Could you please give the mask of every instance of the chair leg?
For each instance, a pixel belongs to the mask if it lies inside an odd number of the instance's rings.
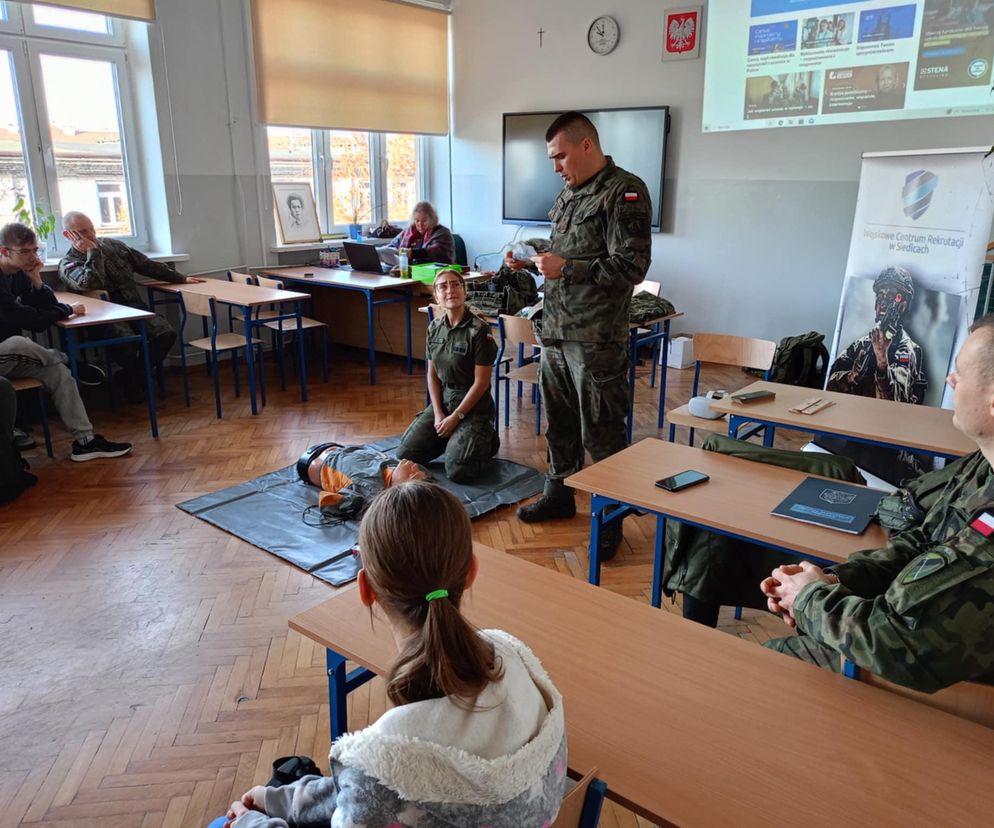
[[[509,427],[509,405],[511,393],[510,381],[506,381],[505,387],[504,408],[504,421],[505,428]],[[519,392],[519,398],[520,396],[520,390]]]
[[[222,419],[221,399],[219,379],[218,361],[216,352],[212,352],[209,361],[209,368],[213,380],[216,408],[216,412],[218,419]]]
[[[238,349],[234,349],[230,351],[234,379],[235,393],[236,398],[240,398],[240,372],[238,358]]]
[[[272,331],[273,337],[273,350],[276,356],[278,363],[280,378],[281,390],[286,392],[285,352],[284,352],[282,332],[275,331]]]
[[[694,442],[695,430],[694,428],[690,428],[689,433],[689,438],[688,445],[693,448]]]
[[[183,384],[185,403],[188,408],[191,404],[190,397],[188,371],[186,362],[185,351],[186,345],[181,340],[180,347],[180,351],[181,367],[183,379]]]
[[[267,404],[266,389],[263,362],[263,348],[261,342],[258,347],[258,357],[256,365],[257,369],[257,375],[259,382],[261,403],[264,408]]]
[[[671,423],[669,430],[669,442],[675,442],[675,424]]]
[[[43,387],[38,387],[38,401],[40,417],[42,425],[47,455],[50,458],[54,457],[50,429],[46,407],[46,401],[45,392]]]
[[[323,379],[326,385],[329,381],[329,362],[328,331],[327,327],[321,328],[322,336],[322,357]]]
[[[735,620],[741,620],[742,616],[742,606],[736,606],[734,610],[734,616]]]

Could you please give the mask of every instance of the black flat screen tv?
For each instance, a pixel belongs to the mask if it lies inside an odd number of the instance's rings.
[[[548,214],[563,184],[547,155],[545,133],[548,127],[561,112],[503,113],[503,224],[537,225],[549,224]],[[597,128],[603,150],[620,166],[638,176],[646,183],[652,202],[652,229],[659,232],[661,222],[667,138],[670,123],[668,106],[583,110]]]

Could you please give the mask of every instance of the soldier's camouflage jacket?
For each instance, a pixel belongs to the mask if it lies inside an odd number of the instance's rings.
[[[60,262],[59,271],[61,280],[68,290],[80,293],[93,290],[105,290],[109,295],[110,301],[140,309],[148,309],[135,281],[136,276],[175,283],[184,281],[185,277],[166,265],[152,260],[140,252],[117,240],[101,238],[97,242],[97,247],[85,253],[72,248]]]
[[[608,166],[578,188],[564,187],[549,214],[552,224],[551,251],[566,259],[561,279],[545,281],[543,337],[551,340],[597,342],[626,342],[628,338],[628,315],[633,286],[644,280],[651,258],[651,203],[646,187],[638,177],[618,167],[608,158]]]
[[[888,348],[888,365],[885,373],[878,372],[869,334],[853,343],[837,357],[831,368],[827,390],[916,404],[923,404],[928,382],[924,366],[923,350],[901,327]],[[861,354],[866,354],[866,370],[852,382],[850,376],[854,366],[861,361]]]
[[[800,591],[793,609],[799,632],[892,682],[930,693],[968,678],[989,681],[994,671],[994,533],[994,474],[979,450],[946,466],[943,470],[927,473],[883,501],[878,512],[882,523],[892,531],[886,548],[860,552],[834,568],[840,584],[812,583]]]

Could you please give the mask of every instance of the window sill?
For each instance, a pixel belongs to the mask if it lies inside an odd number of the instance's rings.
[[[159,262],[184,262],[190,259],[189,254],[173,253],[146,252],[145,254],[149,259]],[[61,257],[46,258],[45,264],[40,271],[44,273],[57,271]]]
[[[391,239],[382,239],[371,237],[365,237],[359,240],[351,239],[332,239],[323,241],[319,243],[310,243],[283,245],[275,245],[270,248],[270,252],[275,254],[297,252],[304,252],[328,249],[329,248],[341,248],[344,242],[356,242],[374,245],[379,245],[388,243]]]

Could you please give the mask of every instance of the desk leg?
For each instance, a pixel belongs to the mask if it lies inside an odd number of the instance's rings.
[[[157,439],[158,435],[155,388],[152,373],[152,369],[148,347],[147,330],[147,323],[144,319],[140,320],[141,340],[145,370],[147,400],[152,436]]]
[[[308,397],[306,366],[306,351],[304,337],[304,331],[302,323],[302,317],[301,302],[297,300],[296,305],[297,337],[300,372],[301,400],[307,403]],[[282,330],[279,334],[282,341]]]
[[[630,360],[629,373],[629,404],[626,424],[627,430],[627,438],[629,445],[632,440],[633,430],[635,389],[637,354],[637,327],[631,330],[629,341]]]
[[[71,374],[78,384],[78,361],[76,331],[70,328],[64,331],[66,342],[66,351],[69,357],[69,366]]]
[[[375,386],[376,382],[375,349],[374,309],[373,300],[373,292],[367,289],[364,293],[366,297],[367,307],[368,347],[369,366],[370,376],[370,384]]]
[[[657,513],[652,586],[651,597],[651,604],[658,609],[661,605],[663,570],[665,551],[665,537],[666,517]]]
[[[590,538],[588,582],[599,587],[600,581],[599,540],[602,527],[604,507],[610,502],[598,495],[591,495],[591,523]]]
[[[858,679],[860,667],[848,659],[843,659],[843,673],[846,678],[853,679]]]
[[[330,727],[331,741],[333,742],[347,731],[347,693],[346,658],[327,648],[326,657],[329,695]]]
[[[254,347],[252,343],[252,330],[251,319],[252,309],[247,306],[241,306],[240,309],[242,313],[244,333],[246,344],[246,358],[249,390],[251,405],[251,411],[253,416],[258,414],[256,395],[255,361],[254,352]]]
[[[667,381],[669,340],[670,336],[670,321],[666,320],[663,324],[663,334],[661,348],[662,352],[661,356],[659,390],[658,408],[657,415],[657,428],[662,428],[664,423]]]
[[[412,293],[413,287],[406,289],[406,343],[407,365],[407,371],[408,375],[413,375],[412,337],[412,324],[411,309]]]

